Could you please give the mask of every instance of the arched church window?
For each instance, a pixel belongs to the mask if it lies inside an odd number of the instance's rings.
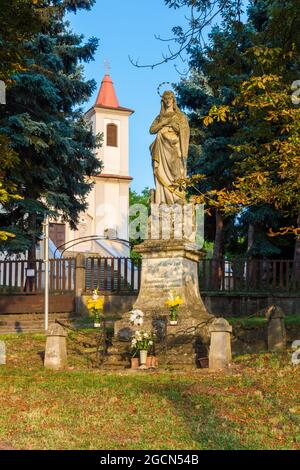
[[[113,124],[108,124],[107,127],[107,146],[117,147],[118,146],[117,137],[117,125]]]

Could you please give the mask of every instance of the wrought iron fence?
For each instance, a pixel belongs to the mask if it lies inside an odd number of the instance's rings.
[[[122,257],[117,258],[109,257],[88,257],[86,260],[86,289],[91,290],[98,288],[99,291],[121,292],[136,292],[140,289],[141,275],[141,260],[132,258]]]

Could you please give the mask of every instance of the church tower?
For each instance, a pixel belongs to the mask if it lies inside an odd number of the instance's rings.
[[[111,77],[107,71],[102,81],[95,103],[86,113],[86,119],[91,122],[94,134],[102,133],[103,137],[102,147],[97,150],[97,157],[102,161],[103,165],[101,173],[93,178],[94,184],[92,191],[88,194],[88,208],[86,212],[81,214],[77,232],[66,226],[66,241],[91,235],[95,235],[106,238],[95,242],[86,241],[75,246],[68,251],[100,253],[105,256],[129,256],[129,249],[127,244],[115,242],[109,239],[117,238],[123,240],[128,240],[129,185],[133,179],[129,176],[129,117],[134,111],[128,108],[120,106]]]

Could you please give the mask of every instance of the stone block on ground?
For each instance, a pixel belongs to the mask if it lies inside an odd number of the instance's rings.
[[[44,367],[50,369],[58,370],[63,369],[67,366],[67,354],[66,339],[67,333],[63,327],[57,323],[54,323],[49,326],[47,333],[46,348],[45,352]]]
[[[6,363],[6,346],[4,341],[0,341],[0,365],[5,365]]]
[[[216,318],[212,323],[209,328],[211,335],[211,340],[209,354],[209,369],[215,370],[224,369],[228,367],[230,363],[232,358],[231,349],[231,339],[232,327],[225,319],[221,318]]]
[[[283,351],[286,347],[286,335],[285,320],[284,322],[285,315],[283,311],[280,307],[273,305],[267,309],[266,313],[266,317],[268,321],[267,336],[268,350],[273,351]]]

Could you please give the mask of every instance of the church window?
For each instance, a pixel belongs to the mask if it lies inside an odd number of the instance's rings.
[[[117,147],[118,146],[117,139],[117,126],[114,124],[108,124],[107,127],[107,146]]]

